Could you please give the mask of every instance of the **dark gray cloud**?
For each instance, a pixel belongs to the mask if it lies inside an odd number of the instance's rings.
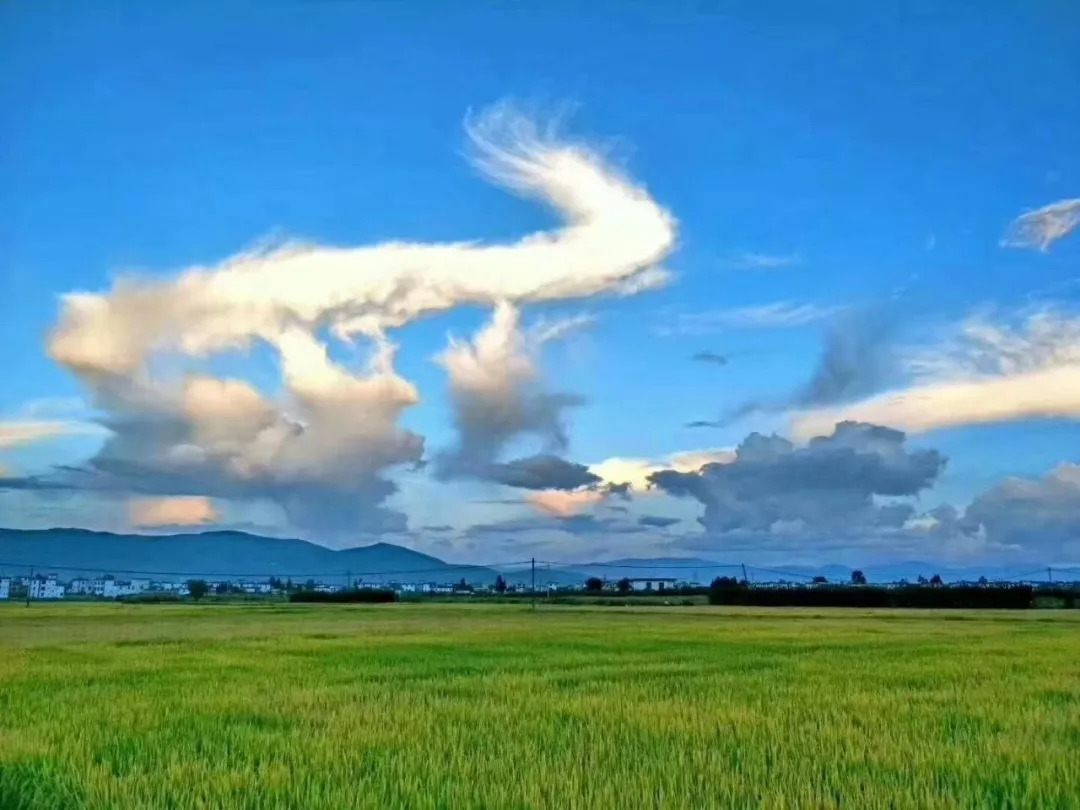
[[[458,394],[455,404],[455,419],[459,437],[456,446],[437,455],[434,461],[435,476],[441,480],[464,477],[492,480],[502,466],[496,460],[505,447],[516,437],[532,434],[541,437],[547,457],[565,451],[569,445],[562,413],[568,408],[583,404],[583,398],[567,394],[523,394],[515,392],[512,402],[495,401],[490,398],[469,394]]]
[[[407,528],[405,513],[384,506],[384,501],[399,490],[397,484],[377,473],[397,458],[403,462],[422,453],[423,438],[404,432],[397,433],[384,447],[372,446],[371,441],[341,442],[335,453],[328,447],[344,430],[323,433],[322,425],[306,426],[280,419],[253,420],[244,427],[251,432],[267,431],[267,444],[276,443],[287,433],[293,446],[311,458],[311,467],[303,467],[299,458],[292,460],[293,467],[256,467],[247,474],[238,473],[239,463],[233,463],[228,451],[212,452],[203,447],[219,439],[210,431],[219,425],[208,421],[198,424],[165,408],[125,416],[117,403],[106,422],[112,434],[83,467],[61,466],[42,476],[0,479],[0,489],[78,491],[117,495],[200,496],[244,501],[269,500],[280,505],[292,525],[324,539],[326,535],[395,532]]]
[[[798,407],[808,407],[848,401],[876,392],[886,385],[895,370],[895,360],[890,346],[895,329],[895,318],[879,308],[845,311],[833,322],[828,330],[824,349],[813,374],[807,384],[792,398],[791,405]]]
[[[431,532],[452,532],[454,527],[446,524],[441,525],[425,525],[420,528],[424,531]]]
[[[705,465],[698,473],[663,470],[648,476],[651,483],[674,496],[695,498],[706,508],[700,521],[710,533],[830,530],[847,532],[865,527],[900,526],[914,513],[909,504],[879,504],[875,498],[912,496],[935,483],[946,462],[937,450],[907,450],[904,433],[879,426],[850,422],[839,423],[831,436],[815,438],[802,449],[782,437],[750,434],[737,449],[733,463]]]
[[[551,489],[569,490],[601,484],[602,479],[593,473],[584,465],[571,462],[554,455],[539,454],[530,457],[518,459],[509,462],[489,464],[483,471],[482,478],[508,486],[532,490]]]
[[[691,357],[692,361],[723,366],[728,364],[728,358],[724,355],[710,351],[700,351]]]
[[[842,310],[826,330],[824,347],[808,382],[786,396],[771,400],[757,399],[747,401],[729,410],[716,420],[697,420],[687,423],[687,427],[721,428],[756,412],[773,412],[816,407],[847,402],[878,392],[898,377],[899,370],[893,346],[897,320],[895,314],[878,307]]]
[[[658,528],[666,528],[671,526],[680,522],[679,518],[666,517],[662,516],[645,515],[638,518],[638,523],[643,526]]]
[[[490,323],[479,331],[470,343],[453,342],[438,360],[449,374],[451,404],[457,439],[453,446],[436,455],[434,462],[435,477],[441,480],[466,477],[505,483],[508,476],[516,481],[522,461],[500,463],[504,452],[514,441],[526,438],[538,440],[542,449],[537,458],[553,458],[566,452],[569,444],[564,415],[567,410],[583,404],[585,399],[577,395],[549,391],[537,365],[540,345],[545,341],[544,335],[528,334],[521,329],[520,316],[515,308],[505,303],[496,306]],[[557,336],[569,322],[563,322],[541,330],[546,336]],[[512,487],[539,488],[529,484],[510,483]]]

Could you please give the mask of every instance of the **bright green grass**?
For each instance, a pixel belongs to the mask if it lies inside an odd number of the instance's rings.
[[[453,808],[486,807],[623,808],[651,807],[1080,808],[1080,617],[1075,613],[982,613],[580,608],[446,605],[346,606],[5,606],[0,609],[0,808]]]

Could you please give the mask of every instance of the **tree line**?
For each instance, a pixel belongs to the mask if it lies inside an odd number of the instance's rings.
[[[755,587],[731,577],[719,577],[712,582],[707,595],[711,605],[811,607],[910,608],[1027,609],[1035,606],[1036,589],[1027,584],[944,584],[938,576],[935,582],[904,584],[892,587],[862,584],[858,586],[819,584],[808,587]],[[1077,593],[1066,589],[1039,589],[1038,595],[1059,598],[1066,607],[1075,607]]]

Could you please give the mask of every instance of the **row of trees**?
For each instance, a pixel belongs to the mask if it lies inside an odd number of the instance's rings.
[[[1026,609],[1034,605],[1034,589],[1029,585],[1006,584],[986,585],[946,585],[940,582],[890,587],[867,585],[857,587],[823,584],[812,587],[775,588],[755,587],[730,577],[721,577],[713,581],[708,591],[709,603],[719,605],[833,607],[979,608]]]

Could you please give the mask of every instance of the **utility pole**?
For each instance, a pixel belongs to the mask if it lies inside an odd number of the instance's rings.
[[[1052,568],[1048,566],[1047,570],[1048,578],[1048,583],[1051,584],[1053,583],[1052,574]]]
[[[352,588],[352,584],[351,571],[347,570],[346,575],[346,590],[350,590]]]
[[[531,558],[531,596],[532,610],[536,611],[536,563],[535,558]]]
[[[34,574],[34,570],[31,566],[29,577],[26,583],[26,587],[25,606],[29,608],[31,597],[31,585],[33,581]]]
[[[748,580],[746,568],[745,564],[741,564],[742,573],[744,582],[748,582]]]

